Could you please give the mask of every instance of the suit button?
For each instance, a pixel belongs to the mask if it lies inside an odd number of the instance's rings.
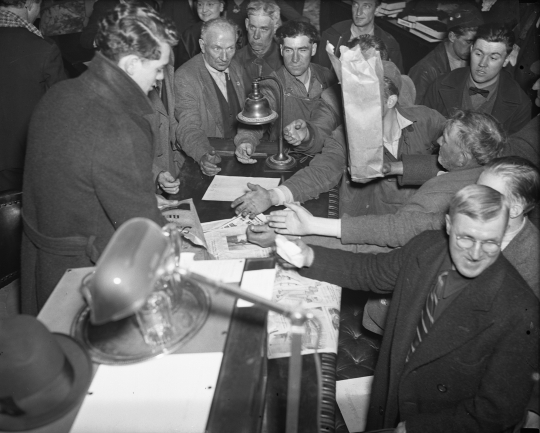
[[[384,409],[381,405],[379,408],[379,413],[380,415],[384,415]]]
[[[443,384],[439,384],[438,383],[437,388],[441,393],[445,393],[447,390],[447,386]]]

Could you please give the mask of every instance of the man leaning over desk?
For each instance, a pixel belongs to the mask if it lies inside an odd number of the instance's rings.
[[[200,42],[202,52],[181,66],[175,73],[175,116],[178,121],[176,136],[178,143],[184,152],[198,162],[203,173],[210,176],[216,175],[221,170],[217,165],[221,160],[209,142],[208,137],[232,138],[236,135],[237,123],[236,116],[242,110],[245,98],[242,67],[233,58],[236,48],[236,25],[223,18],[216,18],[203,24]]]
[[[305,245],[301,242],[291,250],[286,250],[278,243],[278,254],[298,267],[300,275],[353,289],[393,295],[372,388],[367,424],[367,430],[386,428],[390,432],[402,433],[509,432],[523,419],[538,369],[539,315],[538,300],[517,271],[500,252],[509,215],[508,205],[503,195],[487,186],[471,185],[460,190],[452,200],[446,220],[446,231],[426,231],[415,237],[403,247],[388,253],[374,254],[358,254]]]

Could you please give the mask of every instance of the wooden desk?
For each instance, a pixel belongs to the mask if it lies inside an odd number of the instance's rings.
[[[316,432],[316,418],[320,417],[321,432],[334,433],[335,395],[335,376],[336,354],[318,354],[322,367],[322,400],[320,409],[317,414],[318,383],[314,379],[317,374],[313,355],[304,355],[299,424],[299,432]],[[192,198],[201,222],[232,218],[235,214],[229,202],[202,201],[202,197],[213,179],[201,173],[198,165],[191,159],[187,159],[181,173],[181,190],[179,194],[169,197],[176,199]],[[268,381],[266,393],[266,403],[267,429],[268,433],[280,433],[285,431],[286,397],[287,392],[288,358],[268,360]],[[238,162],[234,156],[234,145],[232,140],[218,139],[210,139],[212,146],[221,153],[222,161],[219,166],[223,169],[219,174],[252,177],[272,177],[286,180],[298,170],[309,164],[311,158],[299,164],[290,171],[281,172],[269,170],[264,164],[265,156],[256,157],[258,163],[251,165],[245,165]],[[303,204],[314,216],[337,218],[337,210],[329,211],[329,202],[337,203],[337,191],[322,194],[317,200],[311,200]],[[220,413],[232,421],[241,416],[242,406],[231,405]],[[266,142],[257,146],[256,153],[276,154],[277,147],[276,143]],[[233,315],[240,329],[246,322],[244,317],[247,313],[246,309],[236,309]],[[242,336],[235,337],[234,333],[241,330],[231,327],[229,338],[232,342],[237,338],[241,341]],[[256,310],[265,317],[267,316],[262,310],[252,309],[251,314],[257,315]],[[276,209],[271,207],[266,213]],[[238,367],[236,373],[242,373]]]

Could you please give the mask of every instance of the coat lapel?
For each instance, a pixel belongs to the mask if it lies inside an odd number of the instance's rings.
[[[511,91],[515,88],[511,84],[512,77],[503,69],[500,74],[500,80],[497,92],[498,92],[491,114],[497,119],[499,123],[504,124],[515,112],[520,103],[519,95]]]
[[[442,315],[433,325],[424,341],[418,347],[406,366],[405,371],[409,371],[440,358],[457,349],[469,341],[489,327],[493,325],[493,317],[484,313],[490,311],[493,300],[501,286],[504,275],[499,264],[500,258],[478,277],[473,280],[465,287],[461,293],[447,308]]]
[[[203,99],[206,103],[206,107],[215,121],[215,126],[221,133],[222,136],[224,133],[223,119],[220,110],[220,106],[213,79],[206,68],[202,55],[201,54],[200,61],[199,76],[204,94]]]
[[[419,318],[429,292],[435,283],[440,269],[447,254],[447,242],[427,246],[423,253],[418,256],[417,261],[417,269],[414,270],[414,277],[405,281],[406,287],[399,291],[399,297],[396,299],[393,295],[392,304],[396,303],[398,307],[395,321],[387,320],[387,323],[391,322],[395,324],[391,337],[393,342],[391,362],[391,371],[401,372],[405,364],[405,360],[414,337]]]
[[[452,114],[455,108],[460,108],[462,105],[462,99],[463,91],[469,72],[469,68],[467,67],[455,70],[448,74],[441,82],[439,93],[448,114]]]
[[[230,74],[230,78],[232,82],[239,101],[240,103],[240,107],[243,109],[247,93],[251,93],[251,89],[245,89],[245,85],[243,80],[241,67],[237,64],[235,60],[233,60],[229,68]]]

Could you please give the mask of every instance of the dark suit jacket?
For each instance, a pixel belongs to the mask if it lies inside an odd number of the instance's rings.
[[[51,39],[43,39],[24,28],[0,28],[0,94],[0,173],[5,170],[18,170],[20,179],[12,185],[0,185],[0,190],[15,188],[20,189],[22,185],[22,171],[26,146],[27,132],[31,115],[38,101],[53,84],[66,78],[61,55],[59,49]]]
[[[381,255],[356,254],[314,246],[315,260],[311,268],[299,270],[302,276],[325,281],[344,287],[388,294],[394,292],[373,382],[367,429],[393,428],[401,421],[406,421],[407,433],[434,432],[440,433],[471,432],[508,432],[521,420],[530,397],[533,383],[532,375],[538,368],[538,334],[539,306],[538,301],[523,279],[502,254],[479,276],[472,280],[445,310],[406,364],[406,360],[427,295],[436,281],[439,269],[448,255],[448,242],[442,231],[427,231],[414,238],[402,248]]]
[[[518,131],[526,125],[531,118],[531,104],[530,100],[509,73],[503,69],[500,74],[499,85],[496,100],[491,114],[502,124],[507,133],[512,134]],[[423,104],[438,111],[446,117],[450,116],[456,108],[462,108],[462,97],[464,88],[470,74],[470,67],[456,69],[444,75],[438,77],[429,87],[424,97]]]

